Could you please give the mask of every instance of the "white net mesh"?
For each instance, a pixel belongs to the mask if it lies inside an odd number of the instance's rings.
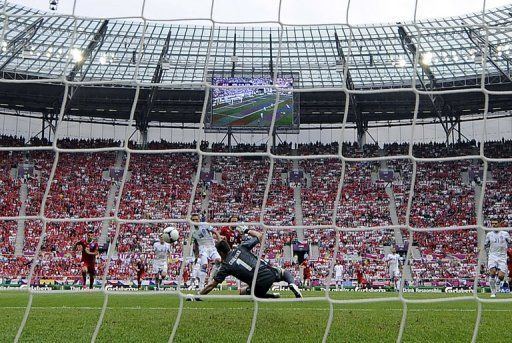
[[[476,244],[482,245],[481,233],[491,229],[485,225],[484,204],[493,200],[485,197],[487,185],[489,164],[501,165],[512,162],[510,156],[486,154],[486,128],[490,96],[511,96],[510,92],[493,91],[486,88],[487,49],[483,49],[480,80],[470,92],[480,92],[484,97],[482,140],[478,151],[447,157],[438,157],[415,149],[420,96],[449,95],[469,91],[456,89],[437,91],[420,90],[417,84],[423,80],[412,76],[410,85],[399,89],[355,90],[345,80],[339,87],[309,88],[295,88],[296,94],[323,91],[339,91],[345,98],[342,128],[338,145],[306,155],[295,156],[277,154],[268,143],[265,152],[224,152],[206,151],[201,146],[205,136],[205,117],[209,109],[208,97],[212,88],[230,88],[211,84],[209,60],[214,39],[214,30],[220,24],[213,17],[216,2],[212,0],[208,21],[211,25],[202,82],[186,84],[204,88],[205,96],[195,147],[185,148],[138,150],[130,146],[130,135],[135,130],[137,105],[143,87],[155,86],[168,88],[183,87],[184,83],[172,84],[155,84],[141,81],[140,59],[135,59],[132,80],[70,81],[65,77],[73,68],[73,62],[69,59],[60,79],[18,80],[0,80],[11,83],[40,83],[57,82],[66,86],[56,126],[56,133],[51,147],[1,147],[0,151],[16,154],[29,151],[43,164],[54,156],[52,165],[44,165],[41,184],[45,191],[31,197],[31,205],[26,213],[1,213],[0,220],[26,220],[25,236],[40,238],[25,244],[24,252],[32,252],[33,259],[24,261],[27,284],[31,286],[39,271],[52,256],[44,251],[45,238],[58,236],[60,223],[73,223],[83,232],[86,224],[91,224],[97,234],[107,232],[111,247],[121,247],[131,235],[136,235],[138,225],[172,223],[180,228],[182,246],[175,257],[185,259],[185,243],[191,243],[191,214],[200,210],[201,170],[209,162],[227,170],[229,163],[244,163],[236,158],[252,156],[263,158],[263,162],[252,166],[251,177],[260,180],[251,192],[257,204],[244,215],[247,224],[261,229],[264,237],[258,252],[260,260],[267,252],[265,238],[282,230],[293,237],[295,230],[305,230],[305,237],[321,236],[332,241],[332,254],[326,265],[324,294],[300,299],[285,298],[277,300],[261,299],[254,296],[208,295],[203,298],[234,299],[246,298],[255,304],[247,340],[251,341],[255,333],[261,308],[267,302],[313,302],[321,300],[329,302],[329,314],[322,341],[329,339],[337,305],[360,303],[401,302],[403,309],[397,341],[402,341],[408,318],[408,306],[412,304],[470,300],[478,304],[472,340],[476,342],[482,316],[482,305],[490,301],[478,296],[480,269],[485,254],[476,252]],[[455,267],[464,270],[464,279],[474,279],[472,293],[466,296],[422,299],[407,297],[405,290],[405,267],[402,272],[400,291],[396,297],[343,299],[333,296],[330,287],[338,257],[349,253],[350,245],[360,238],[368,242],[392,237],[399,230],[408,244],[405,265],[419,273],[413,277],[421,278],[421,272],[429,263],[414,256],[413,240],[427,249],[435,233],[449,237],[441,249],[448,250],[458,239],[475,244],[463,252],[472,256]],[[122,146],[67,148],[61,137],[66,136],[62,129],[70,95],[76,88],[86,85],[126,85],[136,87]],[[410,144],[388,152],[389,156],[381,156],[375,151],[356,153],[342,142],[347,141],[345,129],[351,109],[351,94],[410,92],[415,97]],[[435,216],[423,221],[418,219],[423,210],[415,201],[420,197],[428,202],[431,185],[422,181],[430,179],[456,178],[448,171],[440,176],[432,174],[433,170],[451,169],[455,171],[474,168],[483,170],[482,181],[478,196],[474,186],[453,185],[464,194],[455,197],[477,205],[472,217],[459,217],[459,224]],[[123,169],[110,211],[106,204],[82,204],[73,209],[66,208],[66,200],[56,196],[57,186],[83,160],[98,157],[98,161],[86,164],[97,174],[115,164]],[[365,178],[371,178],[373,167],[386,163],[405,175],[401,184],[394,185],[395,204],[398,217],[396,223],[386,214],[372,214],[372,222],[355,223],[344,210],[354,200],[345,197],[347,190],[357,195],[363,212],[384,206],[379,198],[368,194],[385,194],[368,184],[358,184],[356,173],[365,173]],[[143,194],[154,201],[152,209],[162,206],[155,212],[163,214],[159,220],[137,200],[137,180],[151,184],[151,176],[138,174],[145,164],[157,165],[165,157],[171,158],[185,175],[173,176],[193,179],[192,183],[176,191],[190,196],[186,199],[172,196],[147,187],[149,194]],[[279,174],[294,162],[313,173],[312,183],[329,184],[319,201],[318,194],[302,196],[303,225],[294,225],[291,217],[277,219],[276,202],[294,206],[293,197],[279,186]],[[109,298],[114,292],[107,287],[109,272],[128,268],[119,256],[122,252],[110,248],[98,271],[104,300],[91,342],[97,339],[109,307]],[[281,73],[281,51],[286,24],[281,20],[282,4],[280,0],[276,19],[272,24],[279,27],[279,33],[273,86],[276,96],[269,132],[274,132],[280,97],[283,92],[276,81]],[[177,263],[179,275],[176,290],[165,292],[179,297],[179,307],[169,340],[174,341],[181,323],[187,293],[181,283],[186,268],[185,263]],[[20,341],[32,309],[34,294],[46,292],[28,287],[28,303],[14,341]],[[472,25],[484,31],[487,42],[490,30],[499,30],[496,26],[491,27],[482,13],[482,21],[470,24],[456,23],[449,28],[463,30]],[[143,55],[149,20],[144,16],[146,5],[144,1],[138,20],[143,22],[138,54]],[[354,35],[350,23],[350,0],[346,9],[345,25],[350,31],[345,61],[350,61]],[[414,21],[407,27],[415,29],[415,40],[421,52],[422,30],[433,30],[416,21],[416,2]],[[74,46],[79,27],[75,20],[69,46]],[[7,3],[3,4],[4,24],[17,15],[7,12]],[[342,80],[349,79],[350,62],[343,63]],[[106,199],[109,191],[98,183],[95,192]],[[325,202],[326,211],[319,215],[315,210],[318,201]],[[415,53],[410,65],[421,65],[420,54]],[[149,237],[156,237],[158,226],[146,232]],[[231,211],[239,212],[247,209],[230,204]],[[125,251],[124,258],[134,258],[134,251]],[[210,220],[213,226],[226,226],[224,222]],[[162,292],[144,292],[137,295],[160,295]],[[503,180],[489,186],[495,191]],[[75,0],[72,13],[68,18],[75,19]],[[491,300],[506,303],[511,298]],[[221,204],[220,197],[210,200]],[[84,190],[76,189],[78,198]],[[62,292],[81,292],[81,289]]]

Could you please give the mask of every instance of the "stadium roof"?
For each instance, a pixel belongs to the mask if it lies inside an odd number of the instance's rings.
[[[299,89],[343,87],[343,68],[348,70],[347,88],[357,90],[410,88],[413,80],[419,90],[446,90],[480,86],[484,64],[484,85],[491,90],[511,90],[512,38],[512,5],[477,14],[469,14],[464,16],[384,26],[375,25],[351,27],[344,25],[265,27],[205,26],[151,22],[115,20],[106,21],[64,16],[58,16],[17,5],[6,4],[8,19],[1,17],[5,34],[0,44],[0,68],[4,79],[62,79],[81,81],[122,83],[122,87],[112,87],[108,90],[87,86],[69,107],[78,115],[99,116],[117,116],[124,109],[111,107],[133,97],[133,80],[145,83],[157,82],[160,86],[153,113],[172,108],[176,115],[165,115],[159,120],[193,122],[198,120],[205,92],[194,90],[203,79],[207,61],[207,82],[211,76],[268,76],[273,72],[294,77],[294,87]],[[56,81],[53,85],[0,85],[3,107],[40,111],[54,109],[61,100],[63,87]],[[362,113],[375,114],[370,120],[391,120],[405,115],[410,118],[414,105],[414,94],[398,95],[389,92],[387,96],[357,95]],[[345,99],[337,92],[301,94],[301,123],[338,121]],[[455,94],[445,96],[451,110],[461,114],[482,112],[483,94],[469,93],[462,96]],[[511,106],[504,101],[494,107],[504,111]],[[429,98],[425,97],[425,117],[434,111],[428,107]],[[147,88],[140,98],[142,104],[151,91]],[[482,19],[489,26],[487,39]],[[176,90],[186,83],[188,90]],[[413,68],[415,56],[420,63]],[[401,100],[407,109],[401,112]],[[209,59],[208,55],[210,38],[212,38]],[[21,86],[25,91],[18,94]]]

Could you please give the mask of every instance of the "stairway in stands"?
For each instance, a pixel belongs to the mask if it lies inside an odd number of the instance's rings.
[[[397,213],[395,197],[393,191],[392,187],[393,186],[389,185],[385,188],[385,191],[389,198],[389,209],[390,213],[391,221],[393,225],[399,225],[399,223]],[[402,234],[400,229],[396,228],[394,230],[394,238],[396,243],[399,244],[403,244],[403,239]]]
[[[393,191],[392,182],[386,185],[385,191],[389,198],[389,209],[391,221],[393,225],[399,225],[399,222],[397,212],[395,197]],[[396,244],[403,244],[403,239],[402,234],[400,229],[396,228],[394,230],[394,236]],[[388,170],[387,161],[385,160],[380,160],[380,170]],[[385,154],[384,149],[379,149],[379,156],[384,156]]]
[[[283,248],[283,260],[286,262],[288,262],[292,261],[292,247],[288,245],[284,245]]]
[[[320,256],[320,252],[319,247],[317,244],[313,244],[311,245],[310,246],[310,259],[313,260],[318,260]]]
[[[294,196],[295,218],[295,225],[303,225],[303,214],[301,196],[301,186],[296,186],[298,187],[294,187]],[[296,229],[297,234],[297,238],[301,241],[303,241],[305,237],[304,236],[304,229],[300,228]],[[299,169],[299,165],[298,160],[293,160],[293,170],[297,170]]]
[[[23,253],[24,240],[25,230],[25,220],[21,219],[17,221],[17,231],[15,243],[15,256],[21,256]],[[19,197],[21,204],[20,209],[18,214],[21,218],[26,215],[26,204],[28,196],[28,188],[27,183],[23,182],[20,187],[19,193]]]
[[[398,219],[395,196],[393,190],[392,183],[386,185],[385,191],[389,198],[389,209],[391,221],[393,225],[398,225],[400,224]],[[404,244],[404,238],[400,229],[398,228],[394,228],[394,235],[395,243],[400,245]],[[412,281],[412,272],[409,264],[404,266],[404,276],[405,280]],[[411,246],[412,259],[421,258],[419,250],[415,246]],[[382,160],[380,163],[380,170],[388,170],[387,160]],[[379,156],[385,156],[385,153],[383,149],[379,149]],[[390,253],[390,247],[384,247],[385,254]],[[407,240],[410,237],[406,237]]]
[[[201,212],[207,213],[208,212],[209,202],[211,190],[210,188],[206,188],[208,189],[204,189],[204,194],[201,190],[201,193],[205,195],[202,197],[201,206]],[[204,156],[203,159],[203,165],[200,172],[204,172],[209,173],[211,169],[211,156]],[[201,188],[201,182],[200,182],[197,187]]]
[[[120,189],[121,182],[116,182],[115,180],[111,180],[111,186],[109,190],[107,202],[104,214],[105,218],[106,217],[110,216],[115,208],[116,204],[117,197]],[[100,235],[97,243],[103,244],[107,242],[108,234],[110,226],[110,221],[105,219],[102,223]],[[116,159],[114,167],[117,169],[124,167],[124,152],[120,151],[116,153]],[[128,174],[127,176],[126,182],[128,179]]]

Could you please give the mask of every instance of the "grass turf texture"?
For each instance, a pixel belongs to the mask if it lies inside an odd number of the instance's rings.
[[[84,293],[77,294],[34,294],[32,309],[21,338],[21,342],[89,342],[99,317],[104,298],[102,293]],[[177,296],[163,294],[155,295],[124,295],[109,294],[107,311],[97,341],[102,342],[167,342],[178,312],[179,300]],[[334,315],[328,342],[356,341],[361,342],[395,342],[398,334],[403,307],[394,293],[355,293],[331,292],[331,298],[339,300],[366,300],[385,297],[390,301],[375,303],[343,304],[333,304]],[[255,306],[253,302],[234,298],[233,300],[206,299],[201,302],[184,302],[182,317],[175,338],[175,342],[241,342],[247,339]],[[259,303],[257,323],[252,342],[318,342],[322,340],[329,315],[329,304],[325,301]],[[456,301],[442,303],[408,304],[406,325],[403,338],[403,342],[470,342],[477,313],[477,304],[473,301]],[[512,341],[512,302],[484,304],[478,341]],[[18,292],[0,292],[0,307],[3,316],[0,322],[0,342],[11,342],[14,338],[28,301],[28,294]],[[456,294],[407,294],[408,299],[430,299],[461,296]],[[305,296],[324,296],[324,292],[305,292]],[[512,296],[499,295],[498,299],[512,298]],[[282,292],[283,296],[292,297],[291,292]]]

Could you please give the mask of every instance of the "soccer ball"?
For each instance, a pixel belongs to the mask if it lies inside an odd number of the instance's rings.
[[[172,243],[178,240],[179,238],[179,233],[177,229],[171,226],[169,226],[163,230],[162,236],[164,241],[168,243]]]

